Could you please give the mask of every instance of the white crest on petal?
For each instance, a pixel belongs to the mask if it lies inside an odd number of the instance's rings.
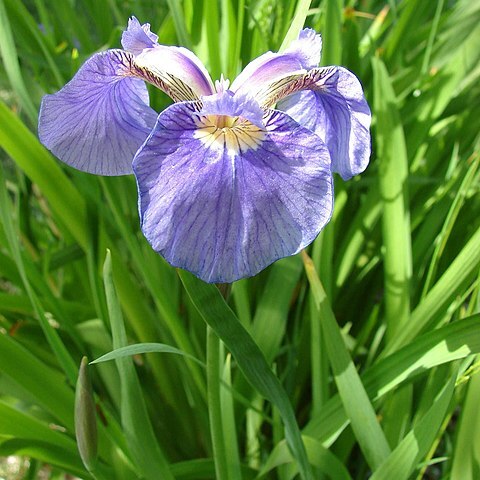
[[[230,80],[224,78],[223,74],[221,74],[220,80],[216,80],[215,83],[215,87],[216,93],[222,93],[228,90],[230,85]]]

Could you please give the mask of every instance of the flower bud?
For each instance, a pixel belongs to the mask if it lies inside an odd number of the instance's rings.
[[[88,369],[88,359],[84,356],[81,361],[78,378],[76,386],[75,405],[75,429],[77,444],[81,459],[88,471],[93,471],[95,467],[97,459],[97,436],[96,413],[95,403],[93,397],[93,391]]]

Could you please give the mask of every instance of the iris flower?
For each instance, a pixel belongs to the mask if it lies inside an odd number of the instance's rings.
[[[278,259],[295,254],[312,242],[330,219],[333,206],[333,172],[347,179],[365,170],[370,156],[370,112],[359,81],[352,73],[340,66],[318,67],[321,53],[321,37],[310,29],[303,29],[296,40],[282,53],[267,52],[251,62],[232,83],[222,77],[214,83],[201,61],[190,51],[181,47],[160,45],[148,24],[142,25],[132,16],[122,37],[123,49],[113,49],[93,55],[80,69],[71,81],[57,93],[45,96],[42,102],[39,121],[39,137],[43,144],[62,161],[77,169],[99,175],[135,174],[139,195],[138,205],[142,231],[152,247],[174,266],[189,270],[204,281],[227,283],[256,274]],[[158,115],[150,106],[145,82],[153,84],[172,98],[174,103]]]

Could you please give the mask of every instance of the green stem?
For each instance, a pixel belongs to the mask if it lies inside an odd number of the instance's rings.
[[[215,466],[216,474],[216,478],[223,479],[228,479],[228,471],[226,459],[225,445],[223,435],[221,407],[220,386],[221,371],[220,352],[220,340],[212,329],[207,326],[207,384],[208,388],[207,395],[209,411],[210,428]]]

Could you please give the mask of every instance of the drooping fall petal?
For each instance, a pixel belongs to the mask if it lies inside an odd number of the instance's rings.
[[[371,146],[370,133],[371,114],[360,83],[354,74],[341,67],[328,67],[322,70],[329,73],[321,76],[321,80],[310,86],[309,90],[303,90],[288,97],[279,103],[278,107],[304,126],[308,128],[322,138],[329,149],[332,160],[332,171],[339,173],[345,181],[364,171],[369,162]]]
[[[172,265],[189,270],[207,282],[230,282],[254,275],[279,258],[294,254],[312,242],[330,218],[332,209],[332,182],[328,150],[319,137],[302,127],[282,112],[272,111],[266,119],[265,130],[261,129],[248,122],[240,123],[237,131],[225,131],[203,123],[194,105],[185,103],[171,106],[160,115],[153,131],[134,159],[134,168],[139,190],[139,206],[143,233],[156,251],[163,255]]]
[[[94,55],[84,64],[71,81],[56,94],[45,96],[42,101],[39,118],[39,138],[44,145],[67,164],[82,171],[102,175],[120,175],[132,173],[132,161],[134,154],[147,137],[154,125],[157,115],[155,111],[148,106],[148,94],[145,84],[142,80],[131,77],[131,55],[121,50],[110,50]]]

